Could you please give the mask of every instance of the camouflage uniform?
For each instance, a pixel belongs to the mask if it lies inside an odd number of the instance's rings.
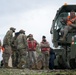
[[[18,53],[19,56],[18,59],[19,64],[16,66],[19,68],[25,68],[26,67],[25,63],[26,65],[26,61],[27,49],[27,42],[25,34],[24,35],[25,31],[23,30],[18,31],[20,32],[20,33],[17,38],[16,41]]]
[[[19,34],[19,32],[16,32],[14,38],[13,36],[12,47],[12,63],[13,67],[17,67],[18,61],[18,52],[16,42],[16,40]]]
[[[48,69],[49,67],[49,53],[50,47],[49,43],[45,40],[46,41],[42,40],[42,42],[40,44],[42,54],[43,58],[43,67],[44,69]],[[45,38],[44,36],[43,38]]]
[[[11,45],[13,36],[13,32],[15,32],[15,28],[11,27],[9,31],[8,30],[3,40],[3,46],[5,49],[3,53],[3,61],[4,67],[8,67],[8,62],[9,58],[12,54],[12,52]]]

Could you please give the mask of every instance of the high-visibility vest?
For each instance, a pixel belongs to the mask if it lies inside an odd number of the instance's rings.
[[[47,48],[43,47],[42,46],[41,51],[49,51],[51,49],[49,48],[45,47]]]
[[[3,46],[2,48],[2,52],[4,52],[5,48]]]
[[[3,53],[5,49],[4,48],[4,47],[0,46],[0,49]]]
[[[73,18],[71,19],[70,16],[67,17],[67,25],[70,25],[73,24],[73,22],[75,22],[76,19],[76,16]],[[72,21],[74,21],[72,22]]]
[[[41,47],[41,51],[50,51],[50,47]],[[46,42],[44,43],[43,41],[40,43],[44,44],[48,44],[48,42]]]
[[[28,47],[29,51],[35,51],[36,50],[37,42],[35,40],[29,41],[31,40],[26,41],[28,42]]]

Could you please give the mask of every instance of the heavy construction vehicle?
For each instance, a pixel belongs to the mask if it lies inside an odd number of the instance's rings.
[[[76,68],[76,28],[72,30],[69,32],[68,33],[66,37],[66,40],[62,42],[63,41],[58,40],[61,38],[61,34],[60,30],[63,29],[65,29],[63,28],[67,25],[60,20],[63,18],[65,18],[63,19],[67,18],[68,14],[69,16],[70,11],[74,10],[76,13],[76,5],[65,5],[67,4],[64,5],[58,9],[54,19],[53,18],[52,26],[50,32],[51,33],[53,37],[52,38],[53,47],[54,45],[55,49],[54,49],[56,56],[56,60],[55,58],[54,65],[57,67],[61,66],[58,64],[60,63],[64,66],[65,65],[69,65],[67,66],[73,69]],[[59,60],[62,59],[61,61]],[[65,64],[62,64],[63,63]]]

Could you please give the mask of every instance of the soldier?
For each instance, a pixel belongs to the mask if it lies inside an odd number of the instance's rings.
[[[43,58],[43,68],[45,69],[49,69],[49,56],[50,52],[49,54],[50,48],[50,46],[48,42],[47,41],[45,36],[42,36],[42,43],[41,41],[40,46]]]
[[[14,33],[16,29],[12,27],[11,26],[10,30],[8,30],[3,40],[3,46],[5,49],[3,53],[3,61],[4,67],[8,67],[7,68],[9,67],[8,64],[9,57],[12,55],[11,42],[12,44],[13,33]]]
[[[18,62],[19,62],[17,66],[19,68],[25,68],[26,66],[26,61],[27,49],[27,41],[26,37],[25,32],[24,30],[20,30],[19,33],[19,34],[16,40],[17,48],[19,57],[18,58]]]
[[[13,67],[17,67],[18,61],[18,52],[16,42],[16,40],[19,34],[19,32],[16,32],[14,38],[13,36],[12,47],[12,63]]]
[[[35,40],[34,39],[32,34],[29,34],[29,39],[27,40],[28,44],[28,52],[29,62],[28,66],[31,70],[33,63],[35,67],[36,69],[36,60],[37,62],[36,57],[36,53],[37,41]]]

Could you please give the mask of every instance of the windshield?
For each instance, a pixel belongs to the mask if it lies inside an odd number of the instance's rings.
[[[64,12],[62,13],[61,13],[55,22],[55,24],[54,29],[58,30],[60,28],[64,28],[64,26],[60,23],[62,22],[60,22],[62,18],[67,18],[68,14],[69,13],[67,12],[68,13]]]

